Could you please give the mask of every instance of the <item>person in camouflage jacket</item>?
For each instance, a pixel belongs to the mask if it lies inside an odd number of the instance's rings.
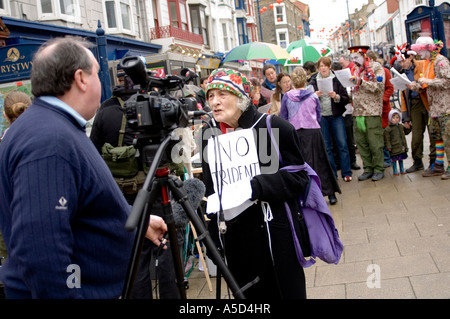
[[[350,80],[356,85],[353,89],[353,112],[356,142],[363,163],[364,173],[357,178],[361,181],[371,179],[376,182],[384,177],[384,157],[383,148],[384,144],[382,122],[381,118],[383,106],[383,99],[385,84],[385,73],[383,67],[377,62],[368,60],[366,54],[369,48],[368,46],[355,46],[349,48],[352,59],[356,66],[354,75]]]
[[[430,116],[430,131],[432,136],[436,142],[436,159],[434,166],[424,171],[423,176],[425,177],[441,175],[441,179],[450,179],[450,162],[446,170],[444,167],[444,154],[447,154],[447,162],[450,158],[450,64],[448,59],[439,53],[443,46],[442,41],[434,40],[430,37],[424,36],[418,38],[415,44],[411,48],[421,56],[425,60],[424,67],[424,72],[415,84],[415,85],[426,89],[428,100],[430,104],[429,114]]]

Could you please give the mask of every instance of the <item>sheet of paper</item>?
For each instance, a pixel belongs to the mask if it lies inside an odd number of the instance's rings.
[[[395,68],[391,68],[391,70],[393,74],[393,76],[390,81],[393,86],[394,86],[394,90],[398,90],[402,91],[407,89],[407,85],[411,84],[411,81],[407,78],[406,74],[400,74]]]
[[[330,77],[323,79],[317,79],[318,90],[324,94],[325,95],[329,94],[328,93],[333,91],[333,89],[332,78]]]
[[[250,200],[252,193],[250,181],[253,177],[261,173],[259,163],[254,135],[251,129],[245,130],[238,130],[234,132],[221,135],[214,138],[210,138],[208,142],[208,161],[214,186],[215,193],[209,196],[207,202],[207,214],[220,212],[220,201],[227,220],[234,218],[255,202]],[[219,193],[221,193],[221,199],[219,199]]]
[[[257,201],[251,201],[250,199],[252,192],[250,181],[246,180],[229,185],[224,185],[222,192],[222,207],[224,214],[225,220],[231,220],[237,216],[247,208]],[[217,192],[207,197],[207,214],[215,213],[219,212],[220,208],[220,203],[218,194]]]
[[[344,87],[353,87],[357,85],[350,81],[352,75],[349,68],[345,68],[345,69],[333,71],[338,79]]]

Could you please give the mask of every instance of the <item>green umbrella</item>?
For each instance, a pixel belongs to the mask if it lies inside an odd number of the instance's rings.
[[[229,51],[222,62],[240,61],[253,60],[268,60],[273,59],[277,60],[284,59],[291,59],[291,55],[284,49],[277,45],[271,43],[259,42],[252,42],[250,43],[244,44],[236,47]]]
[[[308,61],[316,62],[322,57],[331,55],[334,51],[325,44],[321,42],[317,41],[313,41],[308,38],[304,39],[293,42],[288,46],[287,50],[293,58],[286,61],[285,65],[302,65]]]

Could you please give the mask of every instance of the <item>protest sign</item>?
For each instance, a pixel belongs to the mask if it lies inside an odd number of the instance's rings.
[[[255,202],[250,200],[252,192],[250,181],[253,177],[260,174],[260,169],[256,145],[252,129],[245,129],[225,134],[209,139],[208,144],[208,161],[214,186],[215,193],[209,196],[207,202],[207,214],[220,212],[220,201],[224,212],[225,219],[229,220],[235,217]]]

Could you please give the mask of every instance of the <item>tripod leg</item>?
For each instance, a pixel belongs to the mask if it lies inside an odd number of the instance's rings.
[[[186,299],[186,292],[184,288],[184,268],[182,264],[178,242],[178,238],[174,221],[172,208],[169,197],[169,190],[167,185],[162,185],[162,203],[163,213],[164,219],[168,227],[169,236],[169,240],[171,248],[172,256],[175,267],[176,281],[179,292],[182,299]]]
[[[139,213],[141,213],[136,216],[139,216],[138,223],[137,233],[135,237],[132,253],[128,267],[126,278],[123,289],[122,294],[122,299],[131,299],[134,285],[138,269],[141,254],[145,238],[146,232],[148,228],[150,213],[154,202],[155,202],[159,185],[157,181],[152,181],[150,192],[146,189],[141,189],[138,196],[141,196],[144,200],[139,207]]]
[[[148,227],[150,215],[150,211],[153,203],[153,200],[150,204],[146,203],[143,209],[143,213],[139,220],[139,225],[137,233],[135,237],[132,253],[129,264],[126,278],[122,294],[122,299],[131,299],[133,287],[135,281],[140,260],[141,253],[144,242],[146,231]],[[153,188],[152,192],[156,191]]]

